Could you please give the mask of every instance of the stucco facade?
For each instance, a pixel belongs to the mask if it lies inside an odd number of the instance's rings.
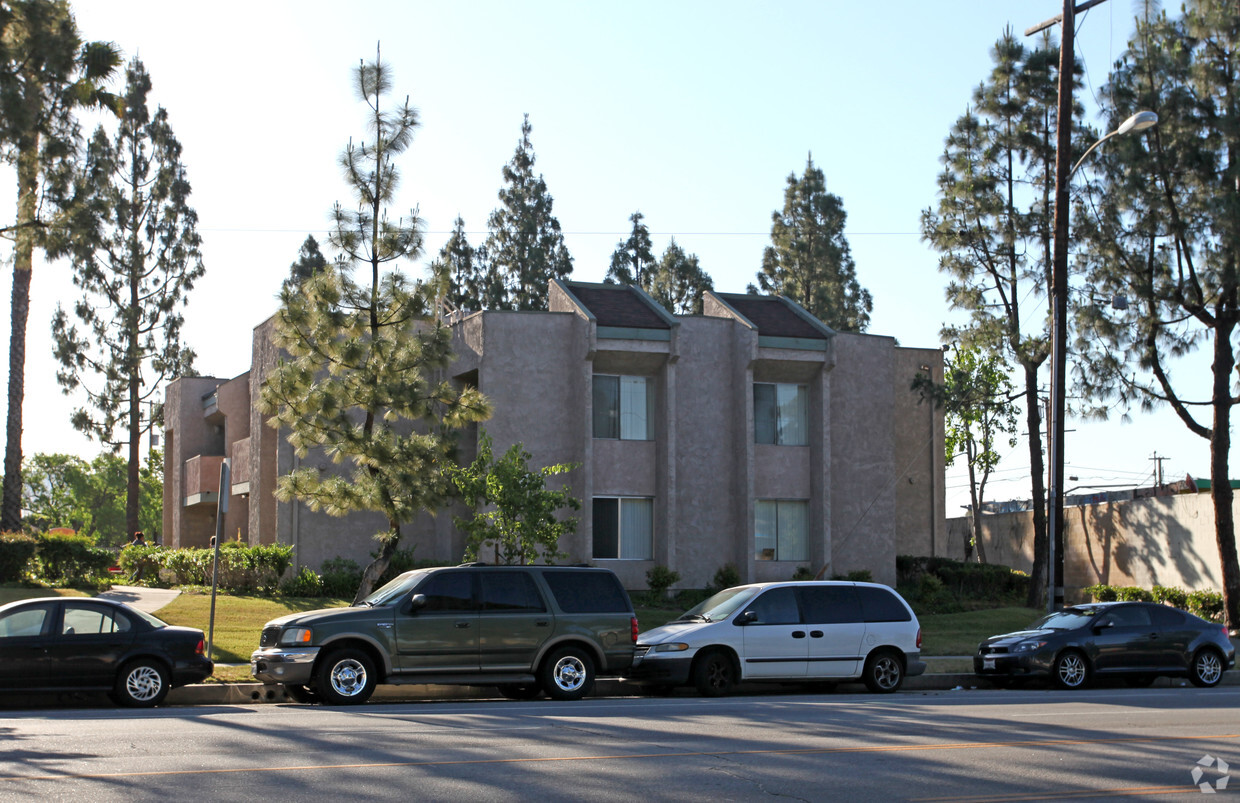
[[[888,337],[835,333],[787,299],[709,293],[701,316],[671,316],[638,289],[616,286],[556,282],[547,312],[478,312],[453,321],[455,360],[446,376],[477,387],[491,400],[495,414],[480,427],[491,436],[497,455],[519,441],[533,457],[532,464],[572,463],[578,467],[563,478],[583,504],[576,533],[560,543],[572,560],[613,567],[628,588],[643,588],[647,570],[661,564],[682,575],[677,587],[703,587],[723,564],[734,564],[745,581],[786,580],[801,566],[828,576],[868,568],[876,581],[893,583],[896,552],[944,548],[942,415],[908,388],[918,371],[942,377],[939,349],[904,349]],[[277,541],[294,545],[297,564],[318,568],[325,559],[342,556],[365,562],[384,523],[378,516],[329,517],[274,497],[276,477],[317,458],[300,459],[256,410],[257,391],[276,361],[269,320],[255,329],[252,371],[233,380],[181,379],[168,393],[165,507],[165,540],[177,546],[204,543],[214,525],[212,499],[185,486],[205,458],[230,456],[236,483],[225,531],[254,543]],[[459,562],[465,542],[445,511],[410,524],[402,546],[415,546],[417,558]],[[600,422],[622,411],[600,388],[619,378],[645,394],[626,397],[647,424],[637,436],[600,436]],[[759,442],[770,427],[771,408],[757,402],[756,384],[788,391],[791,444]],[[782,550],[755,548],[756,537],[772,544],[763,512],[777,511],[796,559],[786,560]],[[617,539],[640,539],[638,559],[609,554],[613,510],[619,515]],[[472,459],[478,428],[464,435],[462,461]]]

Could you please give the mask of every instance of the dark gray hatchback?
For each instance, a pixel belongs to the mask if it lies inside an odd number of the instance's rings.
[[[281,683],[294,701],[354,704],[365,702],[378,684],[445,684],[494,685],[509,698],[530,699],[542,693],[559,700],[577,700],[590,692],[598,675],[621,676],[632,664],[638,627],[630,600],[613,571],[598,568],[547,566],[489,566],[475,565],[414,570],[399,576],[355,606],[295,614],[272,620],[263,629],[260,648],[251,655],[252,675],[263,683]]]

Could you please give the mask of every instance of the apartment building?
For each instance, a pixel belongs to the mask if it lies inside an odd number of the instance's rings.
[[[610,566],[630,588],[642,588],[647,570],[661,564],[681,574],[680,587],[702,587],[724,564],[733,564],[746,581],[787,580],[800,567],[829,576],[867,568],[877,581],[893,583],[898,553],[935,554],[945,551],[943,415],[909,388],[917,372],[942,377],[942,351],[899,347],[891,337],[836,333],[785,297],[707,293],[702,316],[672,316],[638,288],[556,281],[547,312],[477,312],[453,320],[455,361],[448,376],[476,386],[493,402],[494,416],[480,426],[492,437],[497,454],[520,441],[538,465],[569,462],[578,468],[562,477],[583,504],[576,533],[560,543],[572,561]],[[260,386],[276,362],[271,319],[255,329],[251,371],[233,379],[187,378],[171,384],[166,401],[164,542],[176,546],[205,545],[215,530],[220,464],[228,457],[231,473],[223,532],[251,543],[281,542],[294,545],[297,564],[315,568],[336,555],[366,561],[385,522],[373,514],[334,518],[274,498],[276,477],[303,464],[330,466],[314,454],[301,459],[255,409]],[[453,527],[451,508],[406,526],[402,543],[420,557],[450,563],[461,559],[465,538]],[[477,430],[465,434],[462,460],[472,459]]]

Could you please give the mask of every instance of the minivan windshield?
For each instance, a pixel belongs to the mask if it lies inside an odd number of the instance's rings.
[[[749,602],[758,593],[759,589],[752,587],[738,587],[720,591],[683,614],[674,621],[680,622],[691,621],[712,622],[724,619]]]
[[[423,570],[414,570],[400,575],[395,578],[363,599],[361,604],[370,607],[389,605],[403,598],[427,573]]]

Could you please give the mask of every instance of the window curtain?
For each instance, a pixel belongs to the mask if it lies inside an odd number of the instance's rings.
[[[770,501],[757,501],[755,507],[755,560],[776,560],[777,530],[777,503]]]
[[[653,504],[651,499],[622,499],[620,507],[620,559],[652,560]]]
[[[783,501],[778,504],[778,538],[777,559],[783,561],[808,561],[808,503],[801,501]]]
[[[595,438],[608,439],[616,439],[620,437],[620,387],[619,376],[593,376],[593,429]]]
[[[647,382],[645,377],[623,376],[619,378],[619,399],[620,421],[619,437],[624,440],[647,440],[649,429],[648,423],[649,419],[647,407]]]
[[[779,428],[778,443],[785,445],[803,446],[808,444],[807,423],[807,392],[804,386],[785,384],[780,384],[775,387],[779,412]]]

